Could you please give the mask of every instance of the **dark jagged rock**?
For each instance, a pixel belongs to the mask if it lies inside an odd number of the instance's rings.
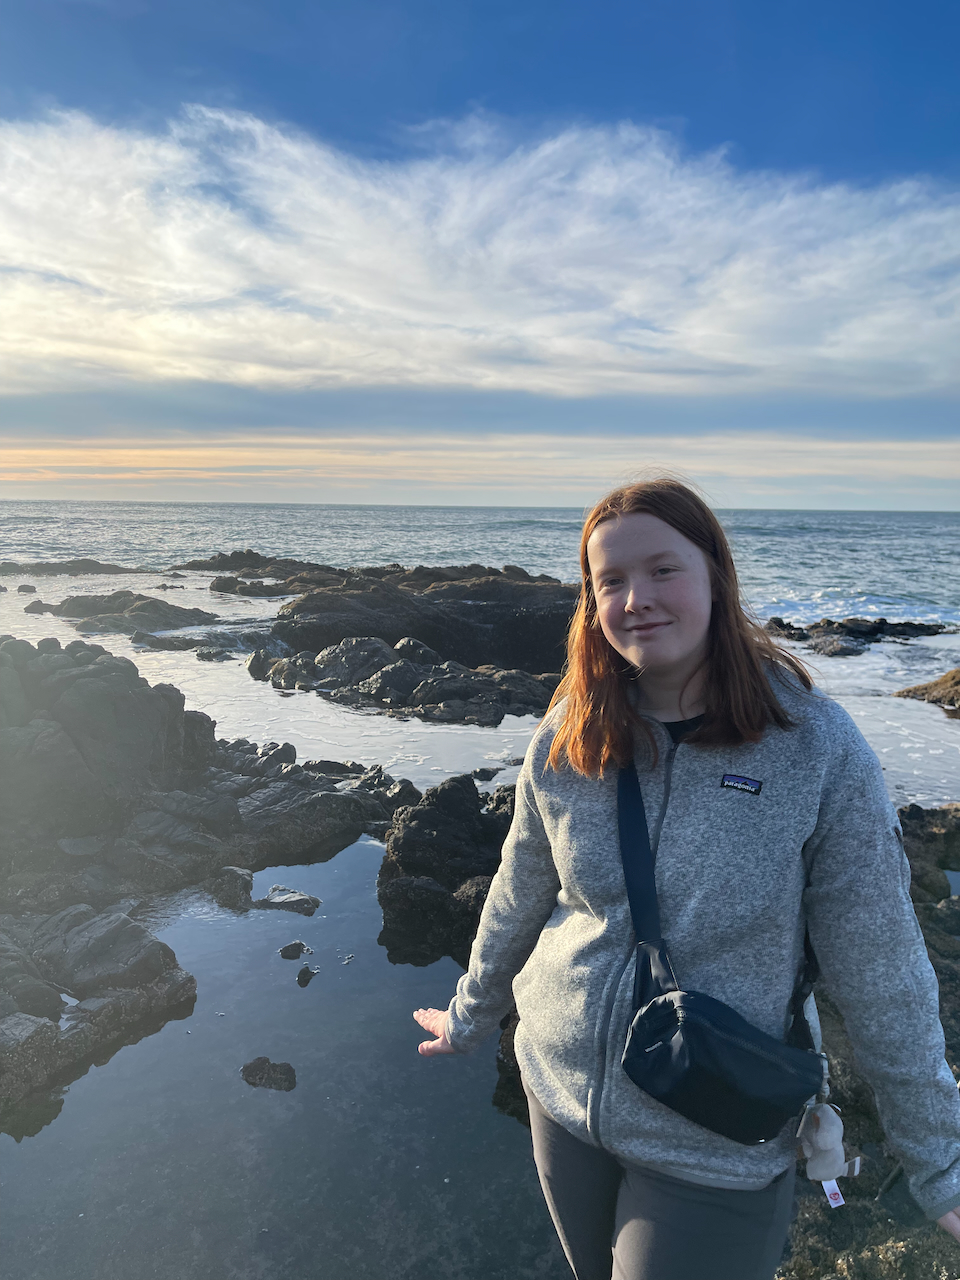
[[[306,964],[301,967],[296,976],[297,983],[302,988],[307,987],[312,980],[320,971],[320,967],[312,968]]]
[[[77,639],[61,649],[56,639],[36,646],[10,637],[0,644],[0,900],[19,910],[48,911],[82,901],[104,906],[119,899],[223,879],[225,866],[240,874],[279,862],[322,860],[357,840],[365,830],[381,835],[394,810],[419,798],[417,790],[373,768],[321,761],[326,773],[300,768],[293,744],[217,743],[213,721],[201,713],[184,710],[183,694],[169,685],[149,686],[132,663]]]
[[[243,911],[250,909],[252,902],[253,873],[247,869],[230,866],[225,866],[209,885],[211,894],[220,905],[232,910]]]
[[[473,779],[466,775],[448,779],[427,791],[417,805],[399,809],[387,838],[387,850],[378,878],[378,897],[384,914],[384,926],[378,941],[386,948],[391,962],[426,965],[447,954],[465,966],[490,881],[499,864],[500,848],[512,817],[513,787],[498,788],[484,807]]]
[[[200,712],[185,710],[183,695],[170,685],[149,686],[131,661],[110,655],[101,645],[48,638],[34,645],[11,636],[0,639],[0,908],[11,912],[0,919],[0,1102],[7,1106],[65,1073],[77,1072],[84,1056],[137,1038],[183,1009],[193,995],[193,980],[176,966],[174,954],[129,916],[128,902],[201,884],[226,908],[250,910],[253,870],[276,863],[327,859],[367,831],[381,835],[398,807],[420,800],[419,791],[376,768],[323,760],[321,773],[299,767],[294,744],[216,741],[214,722]],[[262,905],[313,913],[320,900],[275,886]],[[64,992],[77,1002],[64,1011]]]
[[[7,576],[26,574],[37,576],[53,576],[64,575],[77,576],[98,574],[113,575],[143,573],[142,569],[123,567],[86,558],[82,558],[59,562],[45,562],[19,563],[11,561],[0,561],[0,575]]]
[[[251,1086],[272,1089],[280,1091],[292,1091],[296,1086],[296,1076],[294,1068],[288,1063],[273,1063],[266,1056],[257,1058],[241,1067],[241,1074],[244,1081]]]
[[[271,660],[264,652],[255,652],[248,661],[248,670],[254,678],[269,680],[276,688],[318,692],[344,705],[373,708],[394,715],[414,715],[427,720],[498,725],[505,715],[543,715],[560,679],[557,673],[533,675],[521,670],[503,670],[490,666],[471,669],[453,661],[429,666],[402,655],[431,653],[420,642],[405,636],[394,649],[376,637],[350,637],[317,653],[308,649],[291,657]]]
[[[960,716],[960,668],[954,668],[935,680],[898,691],[894,696],[915,699],[940,705],[949,715]]]
[[[825,617],[816,623],[801,626],[790,623],[778,616],[772,616],[766,622],[765,629],[777,638],[808,642],[811,649],[824,656],[837,657],[856,656],[866,651],[868,645],[890,638],[908,639],[939,634],[947,630],[946,624],[909,621],[891,622],[884,618],[866,618],[850,617],[837,621]]]
[[[290,589],[283,585],[274,585],[266,584],[258,579],[248,581],[228,576],[222,576],[214,579],[210,585],[210,591],[225,594],[237,594],[243,596],[258,598],[267,598],[292,594]]]
[[[197,626],[217,621],[216,615],[200,609],[188,609],[156,598],[125,590],[119,590],[107,595],[85,595],[69,597],[56,606],[51,612],[71,622],[78,630],[87,633],[120,633],[132,635],[136,632],[150,632],[154,630],[172,630],[189,626]]]

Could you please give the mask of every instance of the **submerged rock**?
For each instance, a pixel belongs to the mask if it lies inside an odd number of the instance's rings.
[[[244,1081],[251,1086],[291,1092],[296,1086],[296,1074],[291,1064],[285,1062],[274,1063],[267,1057],[263,1056],[246,1063],[241,1069],[241,1074]]]
[[[295,960],[300,958],[303,954],[313,954],[313,949],[300,940],[296,940],[281,947],[278,953],[282,958]]]

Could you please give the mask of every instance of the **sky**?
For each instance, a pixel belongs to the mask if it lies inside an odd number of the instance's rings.
[[[960,83],[955,62],[960,16],[956,2],[879,3],[635,0],[631,3],[272,0],[0,0],[0,497],[553,504],[583,505],[626,477],[662,466],[692,477],[718,506],[960,509]]]

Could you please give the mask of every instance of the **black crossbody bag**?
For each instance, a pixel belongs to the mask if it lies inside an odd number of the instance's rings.
[[[639,1088],[671,1109],[714,1132],[748,1146],[775,1139],[790,1120],[797,1120],[806,1102],[823,1089],[825,1060],[815,1049],[802,1008],[819,973],[808,933],[805,937],[805,965],[790,1002],[791,1023],[785,1043],[757,1029],[730,1006],[701,992],[680,990],[662,937],[652,852],[637,772],[632,764],[618,773],[618,817],[621,855],[630,907],[637,938],[634,1013],[621,1060],[624,1071]]]

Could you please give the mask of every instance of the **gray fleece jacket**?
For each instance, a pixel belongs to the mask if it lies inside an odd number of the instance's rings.
[[[759,743],[733,747],[674,746],[662,726],[651,720],[660,750],[656,765],[639,749],[637,763],[654,851],[663,932],[680,985],[724,1000],[758,1028],[783,1039],[807,922],[827,991],[841,1010],[864,1074],[874,1091],[888,1139],[905,1167],[913,1195],[932,1220],[960,1205],[960,1098],[946,1061],[935,979],[909,895],[909,872],[896,815],[886,792],[878,760],[848,715],[832,700],[777,677],[777,696],[796,724],[786,731],[770,726]],[[545,767],[559,712],[542,723],[527,753],[517,786],[516,814],[484,908],[469,964],[450,1007],[446,1030],[456,1051],[467,1052],[495,1030],[515,999],[520,1016],[515,1048],[525,1083],[553,1118],[578,1138],[605,1148],[622,1160],[720,1187],[760,1189],[795,1159],[795,1134],[788,1127],[778,1140],[750,1148],[713,1133],[666,1108],[633,1085],[619,1064],[631,1015],[635,942],[618,847],[615,769],[599,781]],[[730,778],[761,784],[746,789]]]

